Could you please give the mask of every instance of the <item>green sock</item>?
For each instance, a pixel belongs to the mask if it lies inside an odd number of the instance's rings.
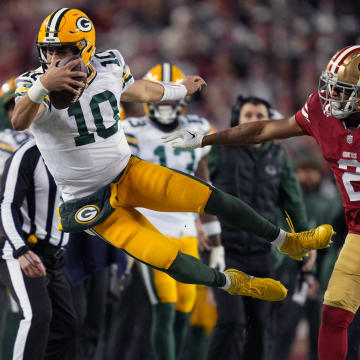
[[[204,211],[209,214],[216,215],[219,219],[221,221],[235,227],[240,230],[250,232],[260,236],[269,241],[275,240],[280,232],[280,228],[276,226],[262,216],[240,199],[224,192],[216,188],[212,187],[212,192],[206,205]]]
[[[152,317],[151,336],[151,340],[153,360],[176,360],[175,351],[174,327],[175,317],[175,308],[174,303],[159,303],[152,306]]]
[[[210,268],[199,260],[192,256],[184,254],[179,251],[177,256],[174,261],[171,265],[168,270],[158,269],[165,272],[176,280],[183,283],[197,284],[201,284],[206,285],[212,287],[222,287],[226,284],[226,279],[224,274],[215,269]]]
[[[209,337],[206,333],[206,332],[205,328],[198,326],[192,326],[190,329],[191,336],[189,338],[191,339],[189,345],[189,352],[188,350],[189,356],[189,360],[205,360],[207,355],[208,348],[209,342]]]
[[[178,311],[176,311],[174,330],[175,337],[176,353],[176,359],[180,358],[180,356],[183,350],[186,338],[189,323],[190,313]]]

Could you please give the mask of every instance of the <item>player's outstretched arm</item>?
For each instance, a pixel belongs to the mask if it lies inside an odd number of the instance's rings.
[[[205,136],[202,140],[202,146],[219,144],[240,145],[262,143],[271,140],[278,139],[282,139],[290,137],[303,135],[303,131],[297,123],[295,119],[295,114],[292,117],[279,120],[269,120],[252,122],[239,125],[227,130]]]
[[[162,136],[163,142],[170,142],[174,148],[182,148],[193,149],[209,145],[218,145],[222,144],[235,145],[241,145],[261,143],[269,140],[286,138],[290,137],[303,135],[303,131],[297,123],[294,115],[291,118],[278,120],[269,120],[252,122],[236,126],[227,130],[204,136],[195,131],[184,129],[177,132]]]
[[[121,100],[127,102],[138,102],[140,103],[157,102],[169,100],[181,100],[186,96],[194,93],[206,85],[205,81],[199,76],[186,76],[181,84],[165,84],[147,80],[137,80],[122,93]]]

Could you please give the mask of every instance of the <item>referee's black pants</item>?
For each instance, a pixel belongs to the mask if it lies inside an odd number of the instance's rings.
[[[266,360],[269,331],[268,327],[270,319],[271,309],[271,302],[265,301],[244,296],[233,296],[220,289],[214,289],[214,292],[217,305],[218,317],[217,323],[212,332],[208,351],[207,360],[217,360],[221,359],[232,360]],[[273,277],[273,255],[270,253],[258,255],[238,255],[230,252],[225,254],[226,268],[234,268],[242,271],[250,275],[261,277]]]
[[[70,286],[63,271],[63,258],[59,259],[52,256],[38,254],[43,261],[47,273],[45,277],[32,278],[28,277],[23,273],[17,260],[0,260],[0,283],[9,288],[13,297],[18,304],[22,316],[16,338],[13,354],[13,359],[34,360],[64,360],[76,333],[76,319],[72,301]]]

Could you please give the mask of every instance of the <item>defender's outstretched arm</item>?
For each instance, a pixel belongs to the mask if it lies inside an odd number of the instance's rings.
[[[287,138],[289,137],[303,135],[303,131],[297,123],[294,116],[290,117],[290,118],[278,120],[271,120],[259,121],[242,124],[224,131],[205,136],[202,141],[202,146],[221,144],[240,145],[261,143],[270,140]]]
[[[172,134],[163,136],[164,142],[171,142],[173,147],[178,148],[185,148],[192,149],[209,145],[218,145],[222,144],[233,145],[241,145],[261,143],[269,140],[286,138],[290,137],[303,135],[303,131],[297,123],[294,116],[286,119],[258,121],[249,123],[241,124],[227,130],[204,136],[194,131],[184,129]]]

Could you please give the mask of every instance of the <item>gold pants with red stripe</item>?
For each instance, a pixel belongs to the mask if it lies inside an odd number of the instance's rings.
[[[144,264],[140,264],[141,272],[144,282],[150,301],[154,305],[161,303],[175,303],[175,307],[177,311],[186,312],[190,312],[194,305],[196,298],[196,285],[180,283],[176,281],[164,272],[156,270]],[[187,237],[177,238],[167,237],[182,253],[199,258],[197,237]]]
[[[133,156],[126,167],[122,176],[118,182],[111,184],[111,191],[110,204],[115,210],[106,220],[92,228],[101,237],[115,246],[123,249],[132,256],[145,263],[160,269],[168,269],[178,254],[178,247],[165,236],[160,233],[147,219],[134,208],[142,207],[158,211],[165,211],[202,213],[211,193],[210,187],[202,182],[185,175],[161,166],[144,161]]]
[[[354,234],[348,234],[343,247],[335,264],[324,298],[324,304],[350,311],[351,313],[356,313],[360,305],[360,235]]]

